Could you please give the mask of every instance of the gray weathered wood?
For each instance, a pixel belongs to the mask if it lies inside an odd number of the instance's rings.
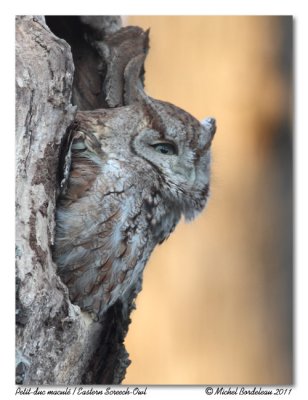
[[[66,385],[84,383],[120,383],[125,374],[126,368],[129,363],[123,343],[129,321],[127,316],[123,319],[117,306],[106,316],[108,325],[95,323],[77,307],[70,303],[67,290],[56,273],[56,266],[52,260],[51,252],[55,225],[54,220],[57,186],[57,173],[60,144],[67,128],[73,120],[76,109],[71,103],[74,69],[72,53],[67,42],[54,35],[47,26],[43,17],[20,16],[16,17],[16,383],[29,385],[58,384]],[[108,24],[114,29],[117,23],[108,19]],[[120,315],[119,322],[116,315]]]

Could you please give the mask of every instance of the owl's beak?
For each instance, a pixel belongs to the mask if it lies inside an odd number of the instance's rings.
[[[187,184],[191,186],[194,184],[196,177],[195,168],[192,168],[187,171],[187,169],[186,168],[179,165],[174,165],[172,168],[173,172],[176,174],[180,175],[186,179]]]

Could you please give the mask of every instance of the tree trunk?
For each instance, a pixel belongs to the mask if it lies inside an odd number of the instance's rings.
[[[58,189],[57,172],[61,141],[67,129],[74,119],[76,109],[92,109],[106,106],[102,85],[107,68],[91,44],[91,40],[103,39],[104,35],[120,29],[120,18],[113,17],[46,17],[18,16],[16,20],[16,215],[16,383],[31,385],[55,384],[70,385],[84,383],[120,383],[124,378],[126,369],[129,364],[128,355],[123,344],[130,320],[128,315],[123,315],[121,305],[117,304],[110,308],[103,323],[94,322],[69,300],[67,288],[58,277],[51,253],[55,227],[54,214]],[[133,307],[133,298],[129,310]],[[65,39],[60,39],[53,32]]]

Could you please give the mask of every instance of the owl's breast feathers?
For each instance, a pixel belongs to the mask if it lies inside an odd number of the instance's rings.
[[[208,121],[204,129],[193,117],[184,115],[182,111],[152,100],[142,106],[134,105],[117,109],[80,112],[68,135],[64,150],[64,171],[61,183],[61,193],[58,199],[56,215],[56,230],[54,258],[58,266],[59,275],[68,287],[71,301],[98,318],[120,298],[125,304],[141,289],[142,271],[154,247],[165,240],[173,230],[183,213],[189,219],[202,210],[208,198],[210,157],[209,148],[214,132],[214,121]],[[164,149],[171,140],[174,149],[183,149],[179,152],[173,151],[171,156],[157,150]],[[147,124],[155,118],[160,123],[148,130]],[[164,128],[164,117],[169,125]]]
[[[140,278],[143,269],[153,249],[158,242],[162,242],[174,227],[176,222],[173,217],[164,215],[159,196],[144,193],[130,181],[120,177],[121,164],[93,151],[86,142],[90,139],[83,135],[79,135],[72,143],[70,172],[66,186],[58,200],[56,218],[57,222],[54,258],[58,266],[60,278],[68,286],[70,297],[72,302],[79,305],[83,310],[91,312],[95,318],[99,316],[121,296],[130,296]]]

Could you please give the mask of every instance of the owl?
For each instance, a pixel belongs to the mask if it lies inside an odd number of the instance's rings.
[[[210,150],[216,127],[215,118],[207,118],[201,123],[188,113],[169,103],[153,99],[146,94],[143,87],[144,62],[148,49],[148,33],[137,27],[125,27],[95,45],[106,65],[106,72],[103,88],[107,108],[90,111],[78,111],[74,122],[68,131],[62,151],[61,173],[62,177],[60,194],[57,202],[55,243],[53,255],[62,281],[67,285],[71,301],[90,313],[94,320],[102,320],[107,309],[119,301],[124,305],[130,304],[140,290],[143,270],[155,246],[166,240],[182,216],[191,221],[205,206],[209,195],[211,155]]]
[[[185,111],[171,104],[147,97],[143,102],[117,108],[78,112],[67,138],[64,176],[56,213],[55,259],[61,279],[67,285],[72,303],[79,305],[81,309],[88,312],[98,320],[107,309],[119,299],[124,303],[133,293],[139,291],[143,270],[155,246],[166,240],[182,216],[189,221],[202,211],[208,199],[210,180],[210,147],[216,128],[214,118],[208,118],[201,123]]]

